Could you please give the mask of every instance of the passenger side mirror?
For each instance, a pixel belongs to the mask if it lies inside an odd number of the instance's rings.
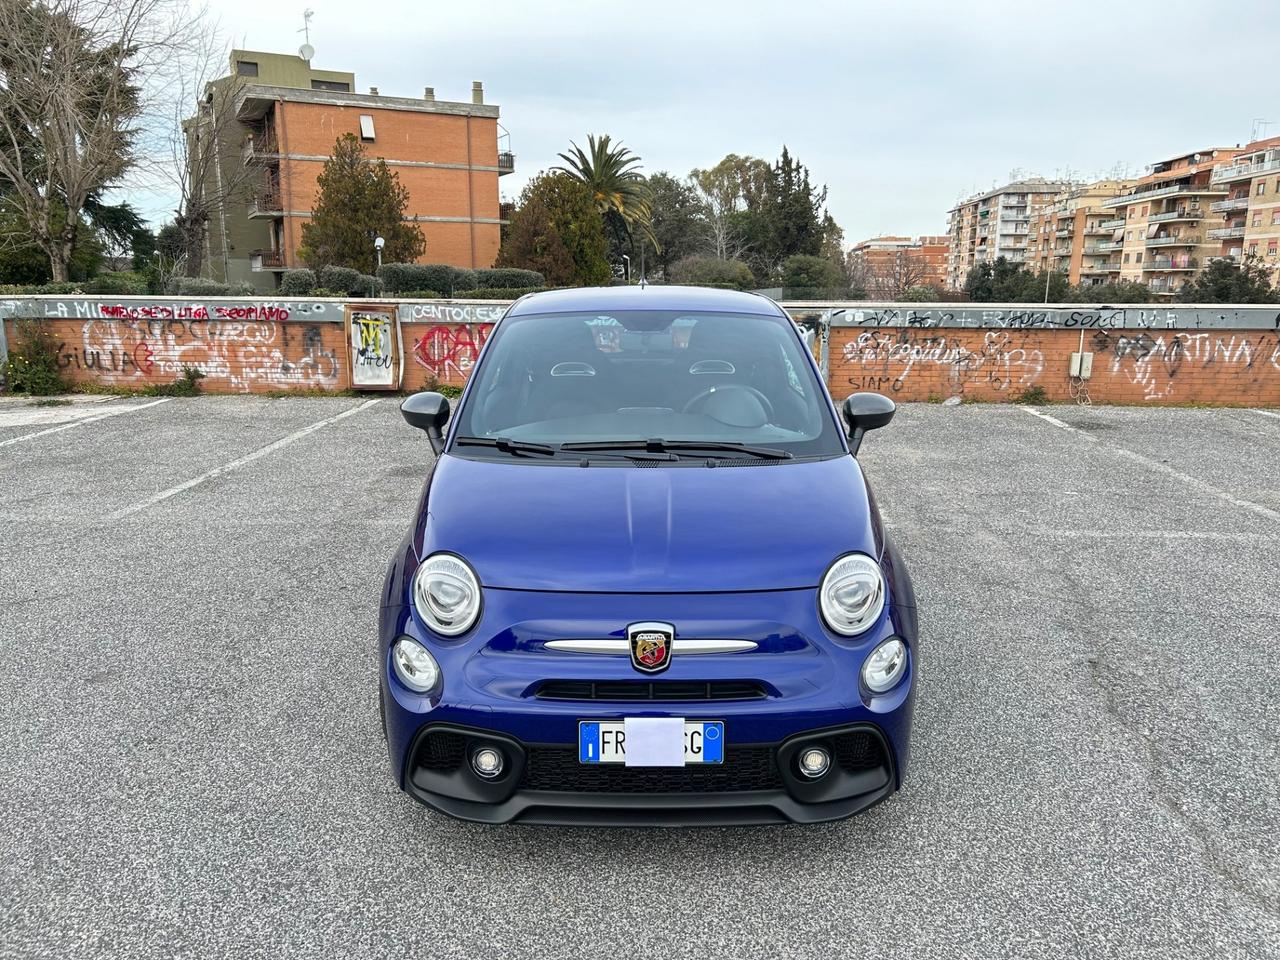
[[[843,410],[849,429],[851,453],[856,456],[860,447],[863,437],[867,431],[885,426],[891,421],[896,410],[896,404],[890,399],[880,394],[868,392],[861,392],[850,395],[844,402]]]
[[[430,392],[415,393],[404,400],[400,407],[402,415],[408,424],[425,432],[435,454],[439,455],[443,447],[443,433],[450,414],[449,400],[440,393]]]

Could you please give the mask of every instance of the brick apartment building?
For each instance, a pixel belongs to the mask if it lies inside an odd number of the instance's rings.
[[[865,272],[869,296],[878,299],[893,299],[912,286],[933,286],[941,289],[946,285],[947,269],[948,236],[942,235],[912,237],[898,236],[881,236],[862,241],[854,245],[849,252],[850,259],[860,264]]]
[[[1106,246],[1109,258],[1104,264],[1107,278],[1144,282],[1153,293],[1171,296],[1210,260],[1230,248],[1232,228],[1214,228],[1209,225],[1228,212],[1222,207],[1231,193],[1227,181],[1213,178],[1216,169],[1230,164],[1242,150],[1238,148],[1206,148],[1155,163],[1130,191],[1100,202],[1120,220]]]
[[[1039,209],[1030,219],[1025,263],[1030,270],[1038,272],[1048,269],[1066,273],[1071,284],[1089,286],[1104,283],[1108,278],[1108,263],[1112,255],[1115,231],[1124,226],[1124,221],[1102,206],[1102,202],[1132,189],[1137,180],[1102,180],[1091,183],[1074,185],[1056,195],[1049,204]]]
[[[948,212],[948,234],[947,287],[962,289],[969,270],[975,265],[1002,257],[1017,264],[1025,261],[1031,218],[1072,184],[1063,181],[1033,178],[1015,181],[962,201]]]
[[[204,272],[218,280],[250,280],[259,291],[276,288],[281,271],[300,265],[297,252],[317,191],[317,179],[337,139],[347,132],[359,136],[371,157],[385,159],[409,194],[406,218],[418,224],[427,242],[423,261],[466,267],[490,267],[500,244],[499,177],[514,171],[514,156],[501,146],[500,108],[484,103],[482,84],[474,82],[470,102],[437,101],[432,87],[419,99],[381,95],[376,88],[358,94],[354,73],[316,70],[298,56],[233,50],[228,76],[214,81],[197,115],[187,122],[188,140],[201,127],[218,131],[224,159],[217,164],[216,177],[239,177],[245,189],[232,192],[210,219]],[[216,122],[206,114],[221,102],[235,119]]]
[[[1271,269],[1275,281],[1280,265],[1280,136],[1247,144],[1231,160],[1215,165],[1210,175],[1210,185],[1227,190],[1225,198],[1210,203],[1207,223],[1222,220],[1223,225],[1205,230],[1205,241],[1217,244],[1217,256],[1229,257],[1253,256],[1262,259]]]

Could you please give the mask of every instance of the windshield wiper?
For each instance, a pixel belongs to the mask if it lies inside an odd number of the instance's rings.
[[[454,443],[458,446],[480,446],[491,447],[514,456],[528,456],[532,455],[555,456],[557,451],[554,447],[548,445],[515,440],[503,437],[492,438],[469,436],[456,437]]]
[[[737,453],[762,459],[792,459],[794,454],[781,449],[751,445],[729,441],[669,440],[655,438],[647,440],[628,440],[573,442],[560,445],[561,451],[605,451],[638,450],[654,453],[670,453],[704,451],[720,451]]]

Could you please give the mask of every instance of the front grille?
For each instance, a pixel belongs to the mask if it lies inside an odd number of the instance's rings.
[[[758,681],[743,680],[691,681],[655,681],[633,680],[604,681],[566,680],[549,680],[540,684],[534,695],[540,699],[574,701],[724,701],[765,699],[769,694]]]
[[[837,763],[845,772],[853,774],[877,768],[886,763],[883,752],[878,740],[870,733],[863,731],[856,731],[838,735],[832,739]]]
[[[421,741],[416,752],[416,765],[429,770],[444,771],[454,770],[462,764],[465,756],[465,738],[459,733],[438,730],[429,733]]]
[[[529,747],[528,758],[520,783],[520,789],[535,791],[559,791],[597,793],[696,793],[783,790],[783,783],[770,747],[729,747],[724,764],[689,765],[682,767],[627,767],[621,764],[582,764],[575,750],[548,746]]]

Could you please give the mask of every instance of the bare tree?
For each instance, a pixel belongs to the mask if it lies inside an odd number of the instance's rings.
[[[691,172],[690,179],[697,189],[705,206],[710,252],[720,260],[742,259],[749,252],[749,246],[739,226],[737,214],[762,198],[769,172],[769,165],[762,160],[730,154],[714,167],[707,169],[696,169]]]
[[[218,249],[210,249],[211,219],[224,217],[228,207],[247,201],[262,173],[253,161],[276,150],[273,131],[266,129],[248,135],[235,114],[245,83],[234,75],[225,75],[229,47],[212,26],[194,38],[174,61],[172,82],[168,96],[165,175],[178,200],[174,223],[181,238],[179,272],[191,278],[202,274],[207,259],[226,259],[227,232],[225,222],[217,225]]]
[[[26,237],[48,256],[54,281],[66,280],[82,227],[84,206],[119,181],[133,160],[141,110],[140,84],[147,75],[162,66],[183,27],[181,0],[0,0],[0,210],[26,225]]]
[[[895,300],[900,298],[911,288],[921,285],[928,276],[927,264],[922,254],[917,251],[899,248],[886,257],[873,259],[860,252],[850,256],[851,269],[856,260],[860,273],[865,279],[866,288],[871,296],[877,299]]]

